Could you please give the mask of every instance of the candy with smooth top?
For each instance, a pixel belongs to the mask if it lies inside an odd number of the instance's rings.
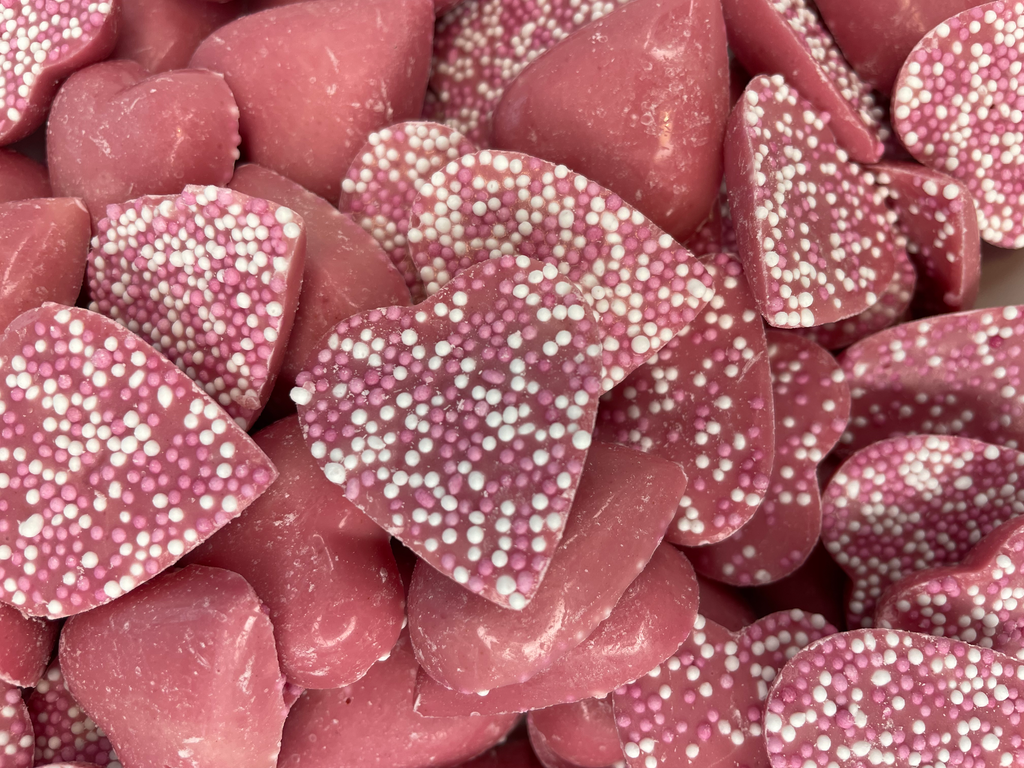
[[[822,538],[827,550],[852,580],[847,606],[849,627],[869,626],[878,599],[887,587],[912,571],[962,561],[974,544],[1000,524],[1024,512],[1024,453],[959,436],[916,435],[882,440],[854,454],[839,469],[823,492],[823,517]]]
[[[834,764],[844,768],[868,764],[1012,766],[1021,764],[1024,745],[1020,721],[1022,663],[1003,654],[946,639],[892,630],[864,629],[827,637],[798,653],[779,673],[766,704],[765,724],[766,742],[772,768],[790,768],[811,762],[817,765]]]
[[[150,76],[142,66],[132,61],[108,61],[75,73],[62,87],[53,104],[47,124],[46,145],[48,168],[55,195],[84,198],[95,222],[103,217],[107,206],[144,195],[177,194],[185,185],[222,185],[228,182],[239,153],[239,112],[234,98],[223,78],[215,73],[188,69],[169,71]]]
[[[198,45],[212,32],[237,17],[242,10],[242,2],[212,2],[208,0],[121,0],[121,13],[117,41],[112,57],[116,59],[129,59],[137,62],[151,73],[186,68]]]
[[[305,259],[301,291],[283,362],[275,385],[263,415],[264,419],[281,417],[295,409],[288,394],[307,359],[318,349],[321,338],[342,319],[371,308],[408,304],[410,300],[408,289],[379,246],[347,216],[340,213],[330,203],[279,174],[254,164],[245,164],[236,169],[228,187],[250,196],[262,198],[288,207],[301,217],[306,238]]]
[[[839,144],[856,162],[869,163],[882,158],[883,140],[889,130],[882,124],[882,113],[869,87],[848,64],[812,4],[806,0],[722,0],[731,48],[742,66],[752,74],[780,75],[819,111],[831,115],[830,128]]]
[[[429,718],[417,714],[412,708],[418,668],[407,633],[403,633],[388,659],[374,666],[364,678],[353,685],[333,690],[305,692],[292,709],[285,727],[279,768],[370,768],[378,766],[393,768],[430,768],[454,765],[473,757],[497,744],[515,726],[518,716]]]
[[[20,690],[16,687],[0,682],[0,768],[31,768],[33,764],[33,732],[31,720]]]
[[[43,5],[33,2],[7,0],[3,5],[4,28],[0,35],[0,53],[3,63],[0,78],[0,144],[8,144],[28,136],[44,122],[60,81],[75,71],[107,57],[115,46],[121,0],[98,2],[91,0],[69,0],[63,3]]]
[[[613,387],[690,323],[711,298],[711,276],[701,263],[621,197],[563,166],[517,153],[484,151],[454,160],[423,186],[414,206],[409,239],[412,255],[429,295],[476,262],[487,261],[508,253],[518,253],[557,267],[560,273],[577,284],[599,317],[604,359],[602,393]]]
[[[28,617],[9,605],[0,603],[0,683],[24,687],[33,687],[44,673],[55,648],[58,632],[57,623],[33,617]]]
[[[875,610],[874,623],[878,626],[952,638],[1022,657],[1018,631],[1024,619],[1024,521],[1016,518],[998,527],[981,540],[958,565],[930,568],[907,575],[887,589]]]
[[[351,214],[354,220],[376,239],[404,278],[415,299],[420,300],[426,295],[418,270],[409,253],[407,236],[409,231],[412,205],[421,188],[435,173],[453,160],[477,151],[474,145],[453,129],[430,122],[405,122],[374,132],[360,151],[341,183],[340,210]]]
[[[717,194],[722,174],[721,148],[729,111],[729,71],[725,29],[720,0],[634,0],[580,29],[531,62],[506,88],[493,115],[493,144],[496,148],[522,152],[564,165],[614,191],[676,239],[686,238],[696,230]]]
[[[282,670],[289,682],[307,688],[336,688],[353,683],[394,646],[404,622],[404,594],[387,534],[344,498],[344,492],[325,478],[305,446],[295,417],[278,422],[254,434],[254,441],[279,470],[278,481],[239,518],[189,554],[185,562],[228,569],[245,577],[267,607],[273,626]]]
[[[23,312],[49,302],[71,305],[77,300],[82,286],[91,232],[91,223],[88,211],[80,199],[69,198],[46,198],[0,203],[0,332]]]
[[[245,433],[183,373],[141,339],[105,317],[82,309],[48,304],[20,315],[0,338],[0,412],[0,482],[6,490],[0,501],[0,599],[29,615],[58,618],[90,610],[128,592],[166,568],[237,515],[275,480],[276,470]]]
[[[959,435],[1013,448],[1024,446],[1024,378],[1022,374],[1024,326],[1023,306],[1008,306],[938,316],[900,325],[875,334],[848,348],[839,359],[852,392],[851,418],[838,448],[845,456],[874,442],[895,436],[919,433]]]
[[[767,334],[775,412],[775,459],[766,496],[748,523],[729,538],[715,544],[686,550],[698,572],[729,584],[748,586],[770,583],[793,573],[807,558],[817,542],[821,528],[821,501],[816,474],[817,466],[837,442],[846,425],[850,407],[850,393],[842,371],[832,357],[823,348],[795,334],[773,331]]]
[[[330,481],[342,487],[350,501],[434,568],[470,591],[509,609],[522,610],[535,595],[562,534],[590,442],[598,401],[600,354],[596,323],[579,290],[552,266],[512,256],[480,264],[460,274],[440,292],[418,306],[375,310],[343,320],[321,343],[321,351],[308,361],[292,393],[308,447]]]
[[[610,697],[586,699],[576,703],[560,705],[530,712],[527,721],[531,743],[546,768],[604,768],[623,761],[623,755],[613,714],[611,701]]]
[[[731,632],[699,616],[693,633],[674,654],[644,677],[617,690],[613,698],[614,713],[628,768],[682,768],[712,765],[764,766],[764,703],[772,680],[798,650],[837,631],[820,616],[797,610],[765,616],[740,632]]]
[[[0,148],[0,203],[26,199],[52,197],[52,192],[46,167],[26,156],[13,150]]]
[[[768,353],[763,323],[740,265],[735,258],[720,253],[704,262],[713,266],[713,299],[696,319],[602,399],[595,435],[600,439],[622,443],[679,464],[687,474],[688,486],[666,538],[676,545],[701,545],[723,540],[737,531],[753,516],[767,489],[774,457],[775,425]]]
[[[198,48],[189,66],[223,73],[239,104],[242,147],[249,160],[276,171],[330,201],[339,198],[340,182],[369,133],[389,124],[419,117],[429,71],[434,12],[432,0],[393,0],[383,14],[378,0],[317,0],[251,14],[226,25],[207,38]]]
[[[1024,156],[1017,150],[1024,141],[1024,131],[1020,127],[1021,100],[1013,71],[1024,47],[1014,31],[1024,25],[1024,4],[1015,0],[983,3],[943,21],[918,42],[902,67],[893,89],[893,127],[909,152],[920,162],[961,180],[974,198],[982,240],[1004,248],[1024,248]]]
[[[35,737],[35,759],[37,765],[54,762],[86,763],[119,768],[120,763],[109,740],[93,719],[85,712],[68,689],[59,661],[54,660],[26,701],[32,720]]]
[[[300,294],[305,256],[305,237],[302,219],[287,207],[225,188],[188,186],[179,195],[149,196],[108,207],[88,259],[87,275],[91,310],[104,314],[144,338],[190,376],[243,428],[251,426],[267,401],[283,362]]]
[[[643,674],[669,655],[688,635],[694,624],[698,603],[697,587],[692,567],[679,552],[667,544],[661,544],[643,571],[628,587],[609,614],[583,642],[562,655],[550,666],[521,683],[502,686],[489,691],[486,696],[452,691],[421,672],[417,688],[416,711],[427,716],[434,716],[520,712],[607,694],[620,685]]]
[[[779,75],[754,77],[730,117],[725,147],[725,169],[730,208],[745,272],[764,318],[772,325],[784,328],[809,327],[853,317],[874,304],[891,280],[895,266],[892,238],[881,191],[872,187],[861,168],[848,160],[847,153],[836,145],[827,114],[821,113]]]

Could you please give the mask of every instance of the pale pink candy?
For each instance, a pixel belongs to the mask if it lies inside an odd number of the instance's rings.
[[[772,768],[798,768],[805,765],[831,765],[846,768],[871,765],[948,765],[986,767],[1024,765],[1024,725],[1020,708],[1024,693],[1024,666],[1009,656],[963,643],[913,633],[878,629],[847,632],[825,638],[798,653],[779,673],[768,698],[765,717],[766,742]]]
[[[823,518],[822,539],[830,553],[853,581],[848,594],[847,612],[849,627],[870,626],[877,601],[887,587],[912,572],[934,566],[959,563],[981,538],[1005,521],[1024,513],[1024,453],[962,437],[920,435],[883,440],[854,454],[840,468],[823,492]]]
[[[698,573],[730,584],[748,586],[773,582],[793,573],[807,558],[818,540],[821,526],[821,505],[816,473],[818,464],[837,442],[846,425],[850,406],[849,390],[841,370],[833,358],[823,348],[795,334],[773,331],[767,334],[775,412],[775,459],[765,499],[747,524],[729,538],[708,546],[686,549]]]
[[[507,257],[468,269],[422,305],[370,311],[343,321],[325,338],[320,352],[308,361],[293,393],[307,445],[330,481],[344,487],[348,499],[432,566],[484,598],[518,611],[526,606],[539,586],[562,533],[587,452],[598,404],[600,353],[596,323],[579,290],[554,268],[523,257]],[[500,546],[510,531],[517,537],[506,549]]]
[[[57,618],[83,612],[112,600],[158,574],[235,517],[276,479],[276,470],[246,434],[181,371],[138,337],[106,317],[83,309],[48,304],[20,315],[0,338],[0,369],[10,372],[0,381],[0,482],[7,490],[0,497],[0,599],[29,615]]]
[[[545,768],[601,768],[623,763],[624,757],[613,715],[611,697],[586,699],[576,703],[560,705],[530,712],[527,721],[530,742]]]
[[[1024,5],[1014,0],[1000,0],[979,5],[944,21],[919,41],[905,62],[893,88],[893,126],[904,145],[917,160],[962,181],[974,198],[982,240],[1006,248],[1024,248],[1024,209],[1019,203],[1024,190],[1024,154],[1011,150],[1024,142],[1019,117],[1024,101],[1018,91],[1016,68],[1022,50],[1015,31],[1024,25]]]
[[[616,690],[613,700],[615,719],[629,768],[699,768],[720,765],[755,767],[765,765],[763,736],[764,704],[772,680],[794,654],[811,643],[836,631],[823,617],[795,610],[768,615],[739,632],[731,632],[700,616],[693,633],[672,656],[639,680]]]
[[[80,706],[68,688],[58,661],[54,660],[29,697],[27,704],[33,722],[35,737],[35,759],[37,764],[56,762],[84,762],[112,768],[120,768],[120,763],[109,741],[104,733]]]
[[[952,638],[1024,658],[1019,641],[1019,630],[1024,620],[1024,519],[1016,519],[1000,526],[979,542],[959,565],[931,568],[908,575],[891,586],[884,594],[875,611],[875,624],[880,627],[893,628]]]
[[[107,217],[100,221],[88,262],[87,274],[92,310],[105,314],[149,341],[204,388],[242,427],[249,428],[266,404],[283,361],[300,291],[305,254],[305,236],[301,219],[288,208],[229,189],[189,186],[178,196],[144,197],[107,208]]]
[[[0,768],[33,768],[33,731],[30,717],[19,688],[0,682]]]
[[[817,326],[855,316],[875,304],[892,279],[895,264],[894,243],[881,190],[872,186],[863,170],[837,145],[826,114],[819,111],[779,75],[754,77],[731,115],[725,146],[726,176],[731,213],[735,222],[739,252],[760,310],[770,324],[786,328]]]
[[[845,455],[888,437],[917,433],[954,434],[1015,448],[1024,444],[1024,307],[1010,306],[940,316],[901,325],[882,331],[850,347],[840,358],[853,398],[850,422],[839,446]]]
[[[418,271],[409,253],[407,239],[413,202],[422,187],[432,175],[453,160],[476,151],[475,146],[456,131],[445,126],[427,122],[406,122],[382,129],[370,135],[367,144],[361,149],[341,184],[340,210],[351,214],[355,221],[376,239],[403,276],[415,300],[422,299],[425,292]]]
[[[602,399],[595,435],[600,439],[622,443],[679,464],[687,474],[688,488],[666,538],[676,545],[702,545],[728,538],[751,518],[767,490],[774,455],[775,425],[768,354],[763,322],[737,259],[720,253],[704,262],[713,266],[713,299],[693,322]]]
[[[483,151],[451,162],[423,187],[413,207],[410,249],[428,294],[433,294],[466,267],[513,252],[556,266],[561,274],[579,285],[599,319],[605,366],[601,392],[609,390],[687,326],[711,298],[711,276],[699,261],[619,196],[564,167],[520,153]]]

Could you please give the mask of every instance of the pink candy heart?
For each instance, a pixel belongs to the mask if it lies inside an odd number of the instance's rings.
[[[34,686],[45,671],[54,650],[59,627],[57,623],[33,617],[28,617],[9,605],[0,603],[0,683],[26,687]]]

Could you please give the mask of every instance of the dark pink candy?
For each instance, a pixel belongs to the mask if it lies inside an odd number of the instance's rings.
[[[772,331],[767,334],[775,410],[775,460],[765,499],[747,524],[731,537],[719,543],[686,550],[698,572],[729,584],[749,586],[776,581],[794,572],[807,558],[817,542],[821,526],[821,504],[816,474],[817,466],[838,440],[846,425],[850,404],[849,390],[842,371],[831,356],[823,348],[795,334]]]
[[[474,758],[464,763],[459,764],[458,768],[545,768],[538,760],[532,749],[524,728],[520,725],[505,741]]]
[[[845,590],[848,582],[845,572],[839,567],[823,545],[819,542],[802,565],[790,575],[774,583],[744,590],[744,595],[760,616],[784,610],[799,609],[823,615],[832,625],[842,628],[846,626]],[[702,599],[701,612],[706,615],[706,602]]]
[[[0,748],[0,768],[33,768],[33,732],[31,720],[20,690],[16,687],[0,682],[0,741],[4,744]]]
[[[0,148],[0,203],[35,198],[51,197],[52,193],[47,170],[45,166],[13,150]]]
[[[593,698],[530,712],[527,720],[531,742],[546,768],[602,768],[613,765],[624,759],[613,714],[611,697],[598,699]]]
[[[112,58],[134,60],[153,73],[188,67],[189,60],[202,40],[215,30],[237,17],[242,11],[243,4],[234,0],[227,2],[204,0],[121,0],[121,15],[117,42]]]
[[[57,623],[33,617],[28,617],[9,605],[0,604],[0,683],[26,687],[34,686],[45,670],[54,651],[59,627]]]
[[[737,631],[754,622],[758,616],[742,592],[735,587],[698,575],[700,613],[706,618],[732,631]]]
[[[68,688],[58,661],[54,660],[29,697],[27,703],[33,723],[35,736],[35,752],[37,764],[53,762],[80,762],[104,766],[119,762],[109,740],[103,732],[75,699]]]

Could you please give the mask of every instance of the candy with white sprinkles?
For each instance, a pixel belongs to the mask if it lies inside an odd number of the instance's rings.
[[[32,768],[34,757],[32,721],[20,691],[17,687],[0,682],[0,768]]]
[[[0,551],[0,599],[29,615],[57,618],[89,610],[124,594],[159,573],[239,514],[275,480],[277,471],[239,427],[185,375],[138,337],[103,316],[80,309],[48,304],[20,316],[0,338]]]
[[[905,147],[919,161],[960,180],[974,196],[982,240],[1006,248],[1024,248],[1024,130],[1020,125],[1024,108],[1024,86],[1018,82],[1024,53],[1024,3],[1014,0],[999,0],[978,5],[941,23],[916,44],[898,76],[893,94],[893,125]]]

